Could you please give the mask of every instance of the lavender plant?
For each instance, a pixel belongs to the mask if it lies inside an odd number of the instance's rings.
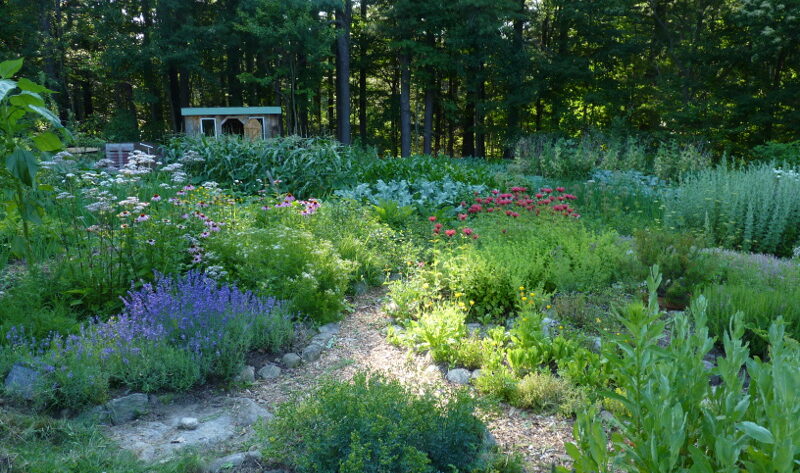
[[[98,321],[84,327],[79,334],[65,337],[55,334],[43,340],[26,337],[22,331],[11,331],[7,336],[11,353],[4,354],[35,368],[41,374],[36,389],[35,403],[42,408],[77,408],[102,401],[108,393],[109,386],[121,386],[147,392],[162,390],[184,390],[208,380],[228,380],[240,370],[247,352],[255,349],[278,350],[293,336],[292,322],[278,301],[272,298],[261,298],[230,285],[220,285],[203,273],[193,271],[182,277],[158,276],[156,282],[131,291],[124,300],[125,309],[120,315],[105,322]]]

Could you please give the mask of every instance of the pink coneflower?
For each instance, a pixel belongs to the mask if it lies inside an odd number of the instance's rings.
[[[146,243],[152,246],[155,245],[156,241],[153,239],[149,239],[145,242],[148,242]]]
[[[161,200],[161,196],[159,194],[155,194],[151,199],[151,201],[156,202],[160,201]]]
[[[129,224],[121,224],[120,227],[121,229],[125,229],[129,228]]]
[[[206,231],[204,231],[198,236],[201,238],[206,238],[210,236],[210,232]]]
[[[195,264],[200,263],[202,260],[202,256],[199,254],[198,254],[193,257],[192,262]]]
[[[123,218],[127,217],[131,215],[131,212],[130,212],[126,210],[121,212],[118,215],[118,217]]]
[[[136,218],[136,222],[140,223],[143,222],[144,222],[150,219],[150,216],[142,213]]]

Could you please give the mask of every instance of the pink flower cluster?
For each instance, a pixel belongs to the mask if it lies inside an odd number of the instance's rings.
[[[301,215],[306,216],[312,215],[318,211],[320,204],[316,199],[302,200],[298,200],[290,194],[287,194],[281,202],[273,206],[266,205],[262,206],[262,210],[266,211],[277,208],[285,208],[295,206],[302,206]]]
[[[532,211],[539,215],[542,208],[547,207],[551,210],[564,215],[576,218],[581,216],[566,202],[577,200],[575,195],[565,193],[566,189],[562,187],[552,188],[542,188],[533,196],[529,195],[526,187],[512,187],[510,193],[502,193],[498,190],[492,190],[492,196],[482,197],[477,196],[474,203],[467,208],[467,214],[459,214],[459,220],[466,220],[469,214],[476,214],[484,212],[490,213],[503,211],[509,217],[516,218],[520,216],[520,211]],[[462,207],[466,207],[466,202],[462,202]]]
[[[580,214],[570,206],[570,202],[578,199],[575,195],[566,193],[565,187],[547,188],[542,188],[532,196],[528,193],[528,189],[524,187],[511,187],[510,192],[502,193],[498,190],[492,190],[490,196],[482,197],[477,194],[473,204],[467,206],[467,202],[461,202],[461,207],[466,209],[466,213],[459,213],[456,218],[460,221],[467,221],[470,217],[483,213],[500,213],[512,218],[518,218],[523,213],[534,213],[539,216],[544,211],[556,215],[561,215],[565,217],[580,218]],[[431,216],[428,221],[435,223],[433,230],[434,235],[443,234],[449,238],[454,236],[459,232],[454,229],[443,230],[443,225],[437,222],[437,217]],[[478,236],[471,227],[465,227],[460,230],[466,236],[477,240]]]

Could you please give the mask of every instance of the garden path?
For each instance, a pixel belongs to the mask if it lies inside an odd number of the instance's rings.
[[[252,398],[273,412],[276,406],[297,394],[307,393],[323,379],[330,378],[341,380],[348,380],[357,372],[366,370],[382,373],[412,387],[431,385],[444,395],[455,387],[444,379],[444,367],[438,366],[428,357],[414,355],[388,343],[385,334],[391,320],[380,310],[385,291],[374,290],[356,299],[354,311],[341,322],[341,328],[317,361],[304,364],[297,368],[283,371],[278,378],[258,382],[236,395]],[[566,459],[564,443],[572,440],[572,422],[553,416],[534,415],[502,404],[496,412],[485,414],[490,430],[504,451],[522,453],[529,472],[550,472],[552,463],[563,464]]]

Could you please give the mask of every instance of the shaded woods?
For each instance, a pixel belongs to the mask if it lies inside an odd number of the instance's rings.
[[[483,156],[507,156],[518,136],[535,132],[575,133],[591,129],[707,140],[719,150],[741,151],[770,140],[796,140],[800,129],[800,4],[795,0],[646,0],[395,0],[10,0],[0,4],[0,60],[21,56],[29,58],[23,72],[28,77],[40,76],[57,93],[54,100],[62,119],[84,132],[110,139],[157,139],[181,129],[180,108],[186,106],[278,105],[284,108],[283,132],[302,135],[331,134],[343,141],[375,146],[381,153],[405,155],[414,152]]]

